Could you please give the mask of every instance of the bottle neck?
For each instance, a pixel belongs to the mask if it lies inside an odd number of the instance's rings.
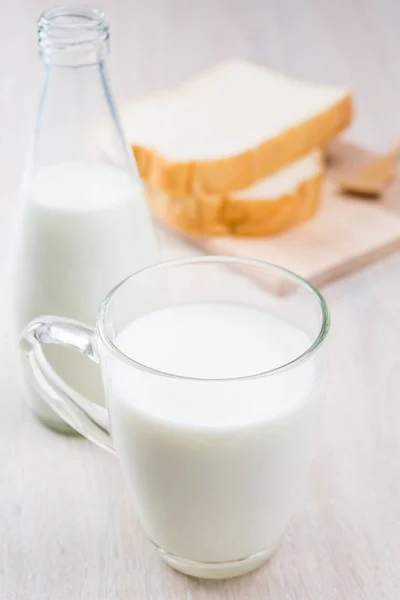
[[[103,14],[95,9],[82,8],[76,9],[55,8],[45,12],[38,21],[39,46],[46,62],[45,82],[41,98],[35,132],[35,137],[32,153],[32,171],[48,164],[67,162],[86,162],[107,163],[132,170],[132,153],[124,138],[105,69],[104,57],[107,51],[108,29]]]
[[[57,65],[67,67],[77,67],[94,64],[103,61],[108,53],[109,29],[103,13],[95,8],[87,7],[72,8],[68,7],[57,7],[44,11],[37,22],[38,43],[42,57],[47,64]]]

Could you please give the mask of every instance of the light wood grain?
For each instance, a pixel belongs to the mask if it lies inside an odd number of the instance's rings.
[[[198,247],[212,254],[241,256],[275,263],[295,272],[317,285],[324,284],[372,262],[400,248],[400,219],[385,206],[384,198],[379,202],[367,201],[342,195],[337,183],[341,172],[351,169],[351,164],[363,162],[365,151],[352,144],[337,143],[332,149],[323,188],[321,206],[316,216],[305,223],[277,235],[265,238],[215,237],[194,237],[190,240]]]
[[[333,317],[330,353],[327,419],[322,430],[319,450],[309,480],[307,490],[276,557],[264,568],[242,579],[215,583],[199,582],[174,573],[157,560],[142,533],[115,460],[79,438],[63,438],[38,426],[17,395],[17,385],[7,333],[0,335],[0,600],[127,600],[394,600],[400,597],[400,344],[400,258],[398,254],[324,289]],[[378,150],[384,150],[398,134],[400,95],[399,59],[400,53],[400,3],[388,0],[305,0],[301,3],[290,0],[204,0],[198,3],[181,0],[103,0],[102,5],[110,15],[113,36],[110,66],[115,91],[121,100],[169,86],[227,56],[240,55],[266,63],[291,74],[334,83],[348,83],[357,95],[357,121],[350,135]],[[2,4],[2,34],[0,42],[0,154],[2,181],[0,232],[0,263],[3,286],[1,309],[6,322],[6,244],[13,213],[15,188],[20,176],[39,93],[41,72],[35,46],[35,17],[44,4],[35,0],[16,0]],[[168,255],[192,251],[162,234]],[[398,204],[398,194],[390,202]]]

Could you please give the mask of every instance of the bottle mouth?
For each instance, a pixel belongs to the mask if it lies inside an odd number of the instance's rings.
[[[68,50],[74,52],[81,53],[86,51],[101,50],[107,49],[107,43],[109,36],[109,29],[104,13],[94,7],[88,6],[69,7],[65,6],[58,6],[45,10],[39,17],[37,24],[37,31],[39,48],[45,56],[56,52]]]

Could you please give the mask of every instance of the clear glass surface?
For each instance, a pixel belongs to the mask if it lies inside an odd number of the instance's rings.
[[[317,290],[299,277],[276,266],[249,260],[224,257],[196,257],[160,264],[132,275],[110,292],[101,305],[95,331],[67,320],[47,317],[31,323],[21,339],[24,361],[32,383],[45,394],[47,401],[74,427],[93,441],[116,453],[132,493],[137,513],[148,536],[164,560],[174,568],[194,576],[214,578],[235,576],[256,568],[273,553],[297,503],[312,456],[324,395],[324,355],[322,348],[329,330],[329,314],[324,300]],[[304,333],[307,342],[286,354],[287,360],[263,367],[263,357],[257,356],[257,368],[251,373],[208,377],[190,376],[182,369],[163,371],[121,349],[118,336],[126,326],[155,311],[194,305],[233,307],[260,310]],[[47,344],[62,344],[100,362],[107,400],[107,409],[100,410],[70,388],[48,368],[41,347]],[[270,347],[279,346],[279,340],[271,338]]]
[[[45,11],[38,20],[38,42],[44,65],[44,81],[34,135],[21,190],[21,197],[13,243],[11,272],[13,331],[17,337],[29,320],[44,314],[54,314],[74,319],[94,327],[98,305],[110,288],[133,271],[157,262],[158,254],[154,233],[131,150],[124,137],[107,75],[106,62],[108,53],[109,29],[103,12],[89,7],[57,7]],[[66,348],[45,348],[48,360],[67,382],[99,404],[105,404],[99,368]],[[48,425],[58,430],[71,431],[27,384],[23,391],[24,397],[36,415]]]

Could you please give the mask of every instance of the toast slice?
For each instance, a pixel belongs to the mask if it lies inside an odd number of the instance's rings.
[[[223,235],[264,236],[274,234],[312,217],[317,210],[320,202],[323,168],[321,152],[315,151],[290,165],[244,189],[225,194],[210,193],[199,196],[191,195],[177,196],[153,188],[147,183],[146,187],[148,202],[152,212],[159,220],[172,227],[190,233],[206,235]]]
[[[323,146],[351,123],[352,103],[350,94],[343,88],[300,81],[240,59],[236,59],[218,65],[170,91],[126,106],[122,109],[122,120],[129,140],[133,148],[141,177],[148,182],[151,188],[179,196],[229,192],[247,187],[315,149]]]

